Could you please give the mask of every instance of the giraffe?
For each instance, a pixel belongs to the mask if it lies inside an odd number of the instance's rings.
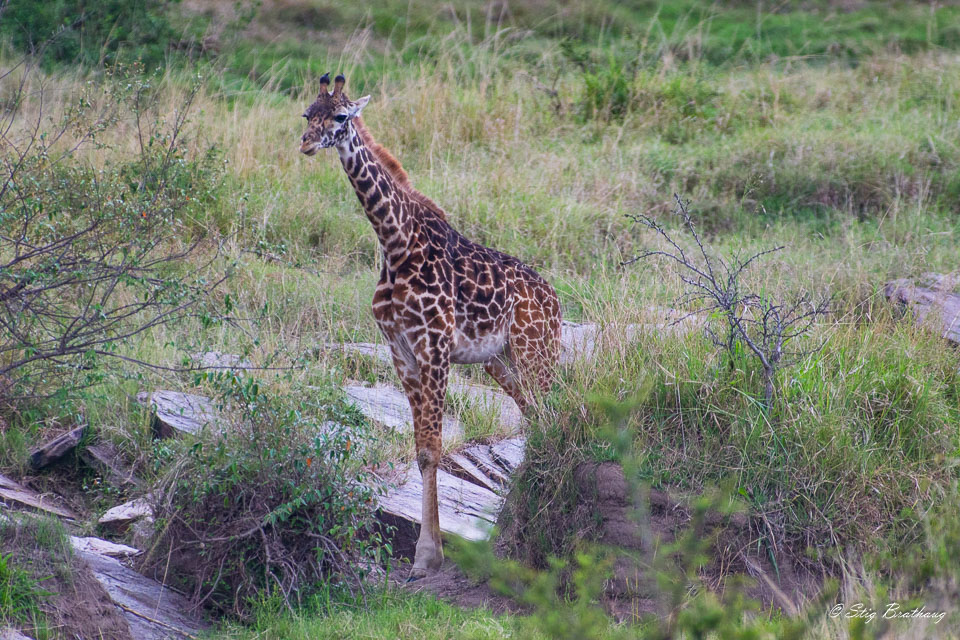
[[[343,167],[376,234],[382,253],[382,267],[372,303],[374,319],[391,350],[393,363],[412,411],[416,457],[423,481],[422,522],[410,578],[420,578],[439,568],[443,560],[437,500],[437,469],[441,455],[442,416],[451,363],[481,365],[513,399],[523,413],[528,415],[536,392],[547,392],[552,382],[560,348],[561,307],[555,290],[536,272],[516,258],[468,240],[450,225],[442,208],[414,188],[399,162],[370,135],[359,114],[371,99],[368,95],[352,102],[343,91],[345,77],[338,75],[330,92],[329,72],[320,79],[320,93],[303,114],[308,124],[300,142],[300,152],[311,157],[323,148],[335,147]]]

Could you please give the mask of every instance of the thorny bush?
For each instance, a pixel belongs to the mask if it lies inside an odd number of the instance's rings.
[[[738,352],[751,353],[762,365],[764,389],[764,406],[769,409],[772,405],[778,372],[822,348],[823,343],[806,349],[792,348],[792,342],[809,334],[818,320],[830,312],[830,296],[824,295],[814,298],[808,294],[802,294],[787,302],[766,293],[755,293],[747,287],[742,278],[745,271],[759,259],[784,248],[780,246],[755,253],[747,257],[738,254],[726,259],[711,253],[705,245],[688,210],[688,203],[675,193],[676,212],[697,247],[687,252],[660,223],[645,214],[627,215],[636,223],[653,231],[666,245],[665,249],[646,250],[621,264],[626,266],[647,258],[662,257],[678,266],[678,275],[688,288],[680,300],[681,305],[694,309],[684,318],[697,314],[708,314],[716,328],[708,325],[707,333],[716,346],[725,349],[730,357],[731,368]]]

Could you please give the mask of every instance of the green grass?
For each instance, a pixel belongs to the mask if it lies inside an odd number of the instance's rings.
[[[508,51],[511,58],[533,62],[565,40],[578,50],[577,60],[591,59],[605,62],[609,53],[621,65],[655,65],[664,58],[725,68],[774,61],[828,62],[832,60],[855,65],[863,58],[884,51],[916,52],[960,48],[960,8],[951,4],[934,8],[905,2],[872,2],[850,9],[833,2],[780,2],[773,11],[746,2],[721,5],[701,0],[674,2],[558,2],[514,3],[500,8],[464,0],[446,4],[440,12],[432,2],[392,0],[356,6],[324,1],[290,1],[257,14],[241,38],[233,28],[239,15],[224,3],[213,0],[192,6],[193,11],[178,12],[174,18],[196,40],[206,33],[219,34],[221,56],[231,87],[268,86],[272,89],[295,93],[305,81],[345,62],[360,82],[377,84],[383,74],[398,62],[403,68],[444,58],[448,34],[462,32],[461,53],[464,61],[457,73],[475,73],[474,45],[492,43]],[[365,43],[362,54],[353,49],[358,43]]]
[[[42,578],[38,580],[27,570],[17,566],[12,553],[5,555],[0,555],[0,621],[35,626],[41,626],[45,617],[39,607],[41,600],[50,594],[42,589]]]
[[[72,579],[72,550],[63,524],[53,517],[33,516],[18,514],[0,520],[0,623],[7,623],[30,631],[31,635],[39,640],[57,637],[55,628],[57,619],[50,617],[50,609],[47,604],[51,597],[58,597],[58,593],[45,588],[47,582],[56,577],[56,582],[69,584]]]
[[[539,634],[518,636],[520,622],[508,616],[497,616],[484,609],[463,609],[441,601],[431,595],[373,590],[368,596],[367,606],[358,601],[344,602],[328,601],[305,607],[302,613],[292,615],[285,611],[265,609],[251,626],[244,627],[228,625],[217,630],[210,638],[248,639],[304,640],[384,638],[436,640],[462,638],[481,640],[494,640],[521,637],[536,639]]]

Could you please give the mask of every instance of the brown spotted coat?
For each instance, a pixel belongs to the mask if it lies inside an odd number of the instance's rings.
[[[372,308],[378,326],[390,347],[394,363],[413,413],[417,458],[424,484],[423,517],[412,574],[415,578],[439,567],[443,559],[437,503],[436,470],[441,456],[441,434],[445,395],[451,363],[480,363],[526,413],[536,392],[547,392],[552,382],[560,345],[561,308],[555,291],[539,274],[518,259],[468,240],[449,224],[442,209],[414,188],[397,160],[373,139],[358,115],[370,97],[351,102],[343,92],[344,76],[337,76],[332,93],[327,90],[330,81],[325,74],[317,100],[304,113],[309,125],[301,140],[300,152],[312,156],[321,148],[336,147],[344,169],[378,237],[383,254],[383,264]]]

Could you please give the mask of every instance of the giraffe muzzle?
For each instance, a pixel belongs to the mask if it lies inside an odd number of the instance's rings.
[[[311,141],[305,141],[307,140],[301,142],[300,149],[299,147],[300,152],[308,156],[315,155],[320,145],[318,143]]]

